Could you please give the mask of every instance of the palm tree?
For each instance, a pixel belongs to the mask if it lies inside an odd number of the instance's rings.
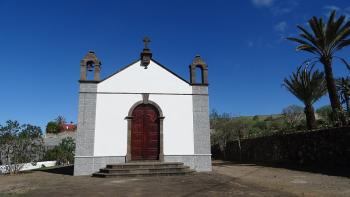
[[[338,93],[340,98],[341,104],[345,104],[346,110],[348,114],[349,118],[350,116],[350,77],[345,77],[347,78],[342,77],[342,78],[336,80],[336,85]]]
[[[285,78],[283,84],[287,89],[291,93],[304,103],[305,107],[304,112],[306,116],[307,126],[308,129],[312,129],[315,128],[315,115],[313,105],[314,103],[327,93],[326,82],[324,77],[324,73],[317,70],[313,72],[313,66],[310,68],[302,68],[302,66],[299,66],[296,73],[293,72],[289,79]]]
[[[321,62],[324,66],[325,78],[327,83],[327,87],[330,101],[334,114],[342,114],[342,108],[337,95],[336,87],[332,69],[332,61],[335,56],[336,52],[350,45],[350,21],[345,22],[346,17],[343,15],[336,19],[336,10],[332,11],[328,20],[327,24],[320,18],[314,17],[309,20],[308,23],[312,31],[310,32],[301,26],[297,26],[301,33],[298,38],[290,37],[286,39],[299,43],[297,50],[309,52],[316,55],[317,61]],[[344,124],[346,121],[344,116],[340,115],[341,120]],[[343,58],[339,58],[346,64],[349,68],[349,65]]]

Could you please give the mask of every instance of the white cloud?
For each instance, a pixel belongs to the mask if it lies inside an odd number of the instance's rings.
[[[278,15],[282,15],[287,14],[293,11],[299,4],[297,0],[287,0],[289,1],[284,0],[286,1],[281,1],[276,5],[272,6],[270,10],[271,10],[272,14],[276,16]]]
[[[341,9],[337,6],[333,5],[326,5],[328,6],[324,6],[323,8],[329,10],[339,10]]]
[[[285,0],[281,1],[275,0],[251,0],[251,1],[256,7],[269,9],[271,13],[275,16],[282,15],[290,13],[299,5],[298,0]]]
[[[252,0],[252,2],[255,6],[260,7],[269,7],[273,5],[273,2],[276,0]]]
[[[331,11],[336,10],[339,17],[339,13],[341,15],[345,15],[347,21],[348,20],[350,19],[350,7],[345,8],[341,8],[335,5],[328,5],[323,7],[323,9],[327,10],[325,11],[327,12],[323,14],[328,18],[330,15]]]
[[[287,27],[287,22],[283,21],[281,22],[280,22],[274,26],[274,30],[281,33],[285,32]]]
[[[293,10],[290,8],[283,8],[276,6],[271,8],[271,12],[275,15],[281,15],[286,14],[291,12]]]

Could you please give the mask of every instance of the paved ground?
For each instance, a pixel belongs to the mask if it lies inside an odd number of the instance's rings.
[[[197,173],[193,175],[185,176],[153,177],[119,178],[95,178],[87,176],[73,177],[74,176],[39,171],[13,176],[0,176],[0,196],[48,196],[52,197],[57,196],[168,196],[263,196],[350,196],[350,179],[295,171],[257,166],[241,165],[219,162],[215,162],[214,171],[211,173]]]

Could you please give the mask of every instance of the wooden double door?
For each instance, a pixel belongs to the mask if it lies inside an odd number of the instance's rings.
[[[131,124],[131,160],[159,160],[160,144],[160,128],[159,113],[157,109],[153,105],[149,104],[140,104],[133,110],[132,115],[133,118]]]

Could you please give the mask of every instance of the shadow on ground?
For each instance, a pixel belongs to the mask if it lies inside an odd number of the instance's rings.
[[[322,174],[332,176],[337,176],[350,178],[350,168],[345,166],[324,166],[320,165],[308,166],[280,163],[271,163],[253,162],[249,163],[241,162],[221,161],[216,161],[212,163],[214,166],[231,165],[240,166],[238,165],[247,166],[260,166],[276,168],[281,168],[291,170],[301,171],[306,172]]]
[[[50,173],[66,175],[70,175],[73,176],[74,169],[74,165],[69,165],[65,166],[58,166],[46,168],[42,168],[35,171],[40,171]]]

